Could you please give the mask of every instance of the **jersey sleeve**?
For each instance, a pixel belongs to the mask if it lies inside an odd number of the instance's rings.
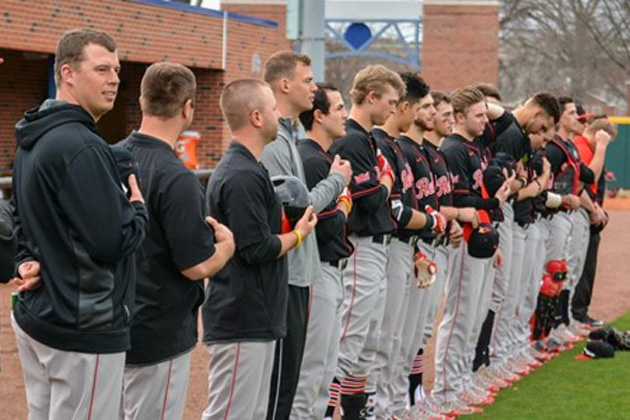
[[[220,195],[219,205],[223,210],[229,227],[232,231],[237,250],[249,264],[256,264],[275,259],[281,250],[281,240],[273,233],[269,223],[268,209],[269,205],[265,192],[267,186],[261,177],[249,171],[244,171],[231,176],[222,187]]]
[[[201,185],[193,173],[187,172],[177,176],[168,184],[160,201],[159,215],[172,258],[175,264],[180,271],[193,267],[211,257],[215,253],[214,238],[214,233],[211,227],[205,222],[203,196]]]
[[[371,151],[366,149],[365,141],[358,135],[350,134],[341,140],[333,151],[350,162],[352,166],[353,174],[349,187],[355,205],[363,211],[373,213],[378,211],[382,206],[386,205],[388,193],[386,187],[381,184],[376,171],[377,164],[376,157],[372,155]]]
[[[595,175],[593,171],[587,166],[582,162],[580,164],[580,181],[584,183],[585,184],[590,185],[595,183]]]
[[[549,161],[551,166],[551,171],[555,176],[559,173],[563,164],[566,160],[566,157],[564,153],[556,144],[552,143],[548,143],[545,148],[545,155]]]

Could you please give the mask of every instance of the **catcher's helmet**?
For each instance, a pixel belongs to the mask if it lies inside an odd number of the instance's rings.
[[[301,218],[309,204],[308,190],[304,184],[299,178],[292,176],[279,175],[271,178],[272,183],[276,194],[280,200],[287,218],[292,226]]]

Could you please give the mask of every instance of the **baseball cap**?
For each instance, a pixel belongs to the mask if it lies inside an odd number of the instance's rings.
[[[272,183],[276,194],[280,200],[287,218],[292,226],[301,218],[309,204],[308,191],[305,185],[299,178],[292,176],[279,175],[271,178]]]
[[[600,341],[589,341],[586,345],[583,351],[583,354],[576,357],[576,358],[581,359],[589,359],[610,358],[614,358],[615,352],[614,347],[610,344],[606,342]]]
[[[483,182],[487,192],[490,197],[494,196],[498,190],[499,190],[506,180],[505,176],[503,172],[503,167],[496,165],[492,165],[487,167],[483,174]]]
[[[497,231],[490,222],[490,218],[487,212],[483,210],[478,211],[479,217],[479,225],[474,229],[470,224],[464,225],[464,236],[467,242],[468,250],[469,255],[476,258],[483,259],[491,258],[495,253],[499,244],[499,235]]]
[[[140,183],[139,170],[139,165],[134,156],[126,149],[120,145],[112,145],[110,148],[114,156],[119,176],[124,185],[128,189],[129,187],[128,182],[128,178],[131,174],[135,174],[137,182]]]
[[[592,113],[586,112],[582,105],[580,104],[576,104],[576,111],[578,116],[578,120],[583,123],[589,118],[596,114]]]

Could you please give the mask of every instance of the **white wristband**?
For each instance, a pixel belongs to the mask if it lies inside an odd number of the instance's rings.
[[[562,199],[560,195],[551,192],[547,192],[547,199],[544,205],[548,208],[556,208],[560,207],[562,203]]]

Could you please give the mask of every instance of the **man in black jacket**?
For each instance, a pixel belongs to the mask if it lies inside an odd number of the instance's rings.
[[[20,292],[19,301],[15,309],[13,324],[25,377],[26,391],[31,419],[64,418],[116,418],[119,410],[125,352],[130,346],[129,328],[133,306],[135,279],[133,255],[144,238],[147,224],[147,212],[134,176],[121,180],[110,148],[97,133],[95,122],[113,107],[119,84],[117,46],[108,34],[91,30],[76,30],[64,34],[58,44],[55,63],[56,99],[45,101],[38,109],[29,111],[16,127],[18,147],[15,159],[13,185],[18,245],[18,274],[26,261],[35,260],[41,263],[41,287],[31,291]],[[121,181],[128,181],[130,196],[126,198]]]

